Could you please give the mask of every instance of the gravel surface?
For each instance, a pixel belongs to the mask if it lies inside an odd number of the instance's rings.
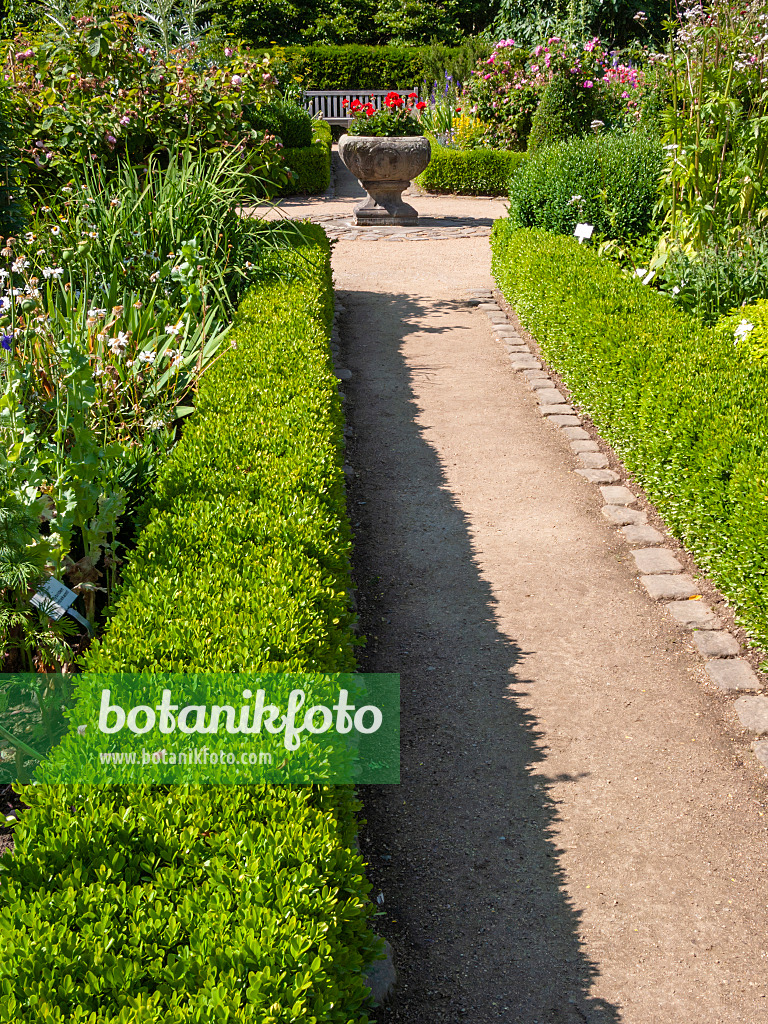
[[[767,1015],[766,779],[728,697],[710,681],[687,633],[642,589],[627,541],[603,515],[600,487],[579,477],[567,435],[543,418],[524,374],[515,372],[485,316],[467,305],[465,289],[490,287],[488,241],[471,238],[394,247],[341,240],[333,251],[335,278],[345,310],[340,322],[340,364],[348,367],[350,506],[356,538],[356,572],[368,670],[402,673],[402,785],[364,789],[367,825],[361,837],[376,895],[384,896],[377,928],[394,946],[400,981],[393,1002],[379,1011],[379,1024],[610,1022],[633,1024],[753,1024]]]

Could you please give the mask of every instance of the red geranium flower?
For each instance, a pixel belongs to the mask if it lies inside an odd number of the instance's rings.
[[[347,99],[343,99],[342,102],[342,107],[345,108],[348,106],[349,102]]]
[[[410,99],[418,99],[418,94],[415,92],[413,92],[408,95],[409,100]]]
[[[392,91],[385,96],[384,104],[387,108],[392,109],[397,108],[404,105],[404,99],[396,92]]]
[[[426,108],[427,107],[427,103],[423,101],[421,101],[416,104],[416,109],[418,110],[422,110]]]
[[[350,105],[350,109],[354,112],[360,111],[362,108],[362,104],[359,99],[353,99]]]
[[[374,107],[370,102],[363,107],[363,112],[369,117],[371,116],[376,112]]]

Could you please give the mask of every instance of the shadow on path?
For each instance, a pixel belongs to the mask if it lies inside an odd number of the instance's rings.
[[[579,914],[569,903],[552,833],[559,810],[548,792],[554,780],[535,772],[545,756],[535,721],[514,699],[528,685],[523,664],[526,655],[497,628],[494,597],[478,569],[467,518],[449,489],[439,458],[418,424],[413,385],[436,385],[431,366],[408,366],[402,352],[404,338],[413,331],[457,330],[452,314],[458,303],[416,300],[398,293],[340,292],[348,311],[340,328],[343,361],[355,374],[348,385],[349,458],[358,473],[350,490],[350,511],[356,537],[356,574],[363,630],[369,639],[360,661],[364,671],[402,673],[402,784],[398,787],[363,787],[367,824],[361,837],[376,895],[384,894],[376,929],[393,942],[400,981],[394,1003],[377,1011],[380,1024],[456,1022],[526,1024],[618,1024],[618,1008],[588,995],[598,968],[584,955],[579,936]],[[424,322],[436,313],[444,315],[444,327]]]

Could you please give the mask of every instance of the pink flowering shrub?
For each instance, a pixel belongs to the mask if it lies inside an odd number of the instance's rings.
[[[582,89],[593,90],[595,94],[591,102],[610,112],[612,120],[638,119],[645,78],[642,70],[619,63],[596,36],[578,48],[553,37],[529,50],[518,47],[514,40],[506,39],[497,43],[489,57],[481,61],[474,73],[471,88],[472,112],[491,125],[488,140],[490,144],[512,148],[525,148],[534,115],[545,90],[557,73],[575,75]]]
[[[232,52],[219,63],[201,58],[195,42],[164,53],[141,44],[133,15],[117,13],[105,18],[83,17],[72,21],[65,35],[57,26],[31,34],[23,33],[6,46],[0,67],[13,96],[14,118],[22,136],[22,154],[30,178],[38,188],[49,189],[71,178],[75,166],[94,160],[113,167],[120,154],[142,161],[154,148],[166,149],[185,140],[202,151],[240,146],[258,174],[266,178],[282,174],[278,143],[252,130],[243,117],[244,105],[258,105],[271,95],[276,84],[267,59]]]

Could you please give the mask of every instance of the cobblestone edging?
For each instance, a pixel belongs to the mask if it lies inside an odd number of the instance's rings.
[[[759,694],[751,696],[738,696],[731,705],[741,725],[754,739],[752,749],[762,765],[768,769],[768,696],[764,696],[764,681],[748,662],[739,642],[701,595],[698,583],[669,548],[663,547],[666,537],[648,522],[648,513],[637,507],[637,496],[622,480],[621,473],[609,468],[608,459],[590,433],[585,429],[582,417],[565,398],[542,363],[507,316],[490,290],[474,290],[467,293],[469,303],[487,316],[497,337],[505,347],[513,368],[524,376],[538,401],[540,414],[565,433],[578,464],[574,471],[598,488],[603,502],[602,514],[619,530],[631,550],[641,585],[651,600],[661,603],[682,630],[689,632],[691,640],[704,661],[709,680],[726,695]]]
[[[365,227],[356,225],[351,214],[338,214],[334,215],[309,215],[312,221],[323,226],[330,240],[395,241],[422,241],[434,239],[447,239],[480,236],[489,237],[492,225],[491,219],[462,218],[426,216],[419,218],[419,225],[412,227],[388,226]]]

